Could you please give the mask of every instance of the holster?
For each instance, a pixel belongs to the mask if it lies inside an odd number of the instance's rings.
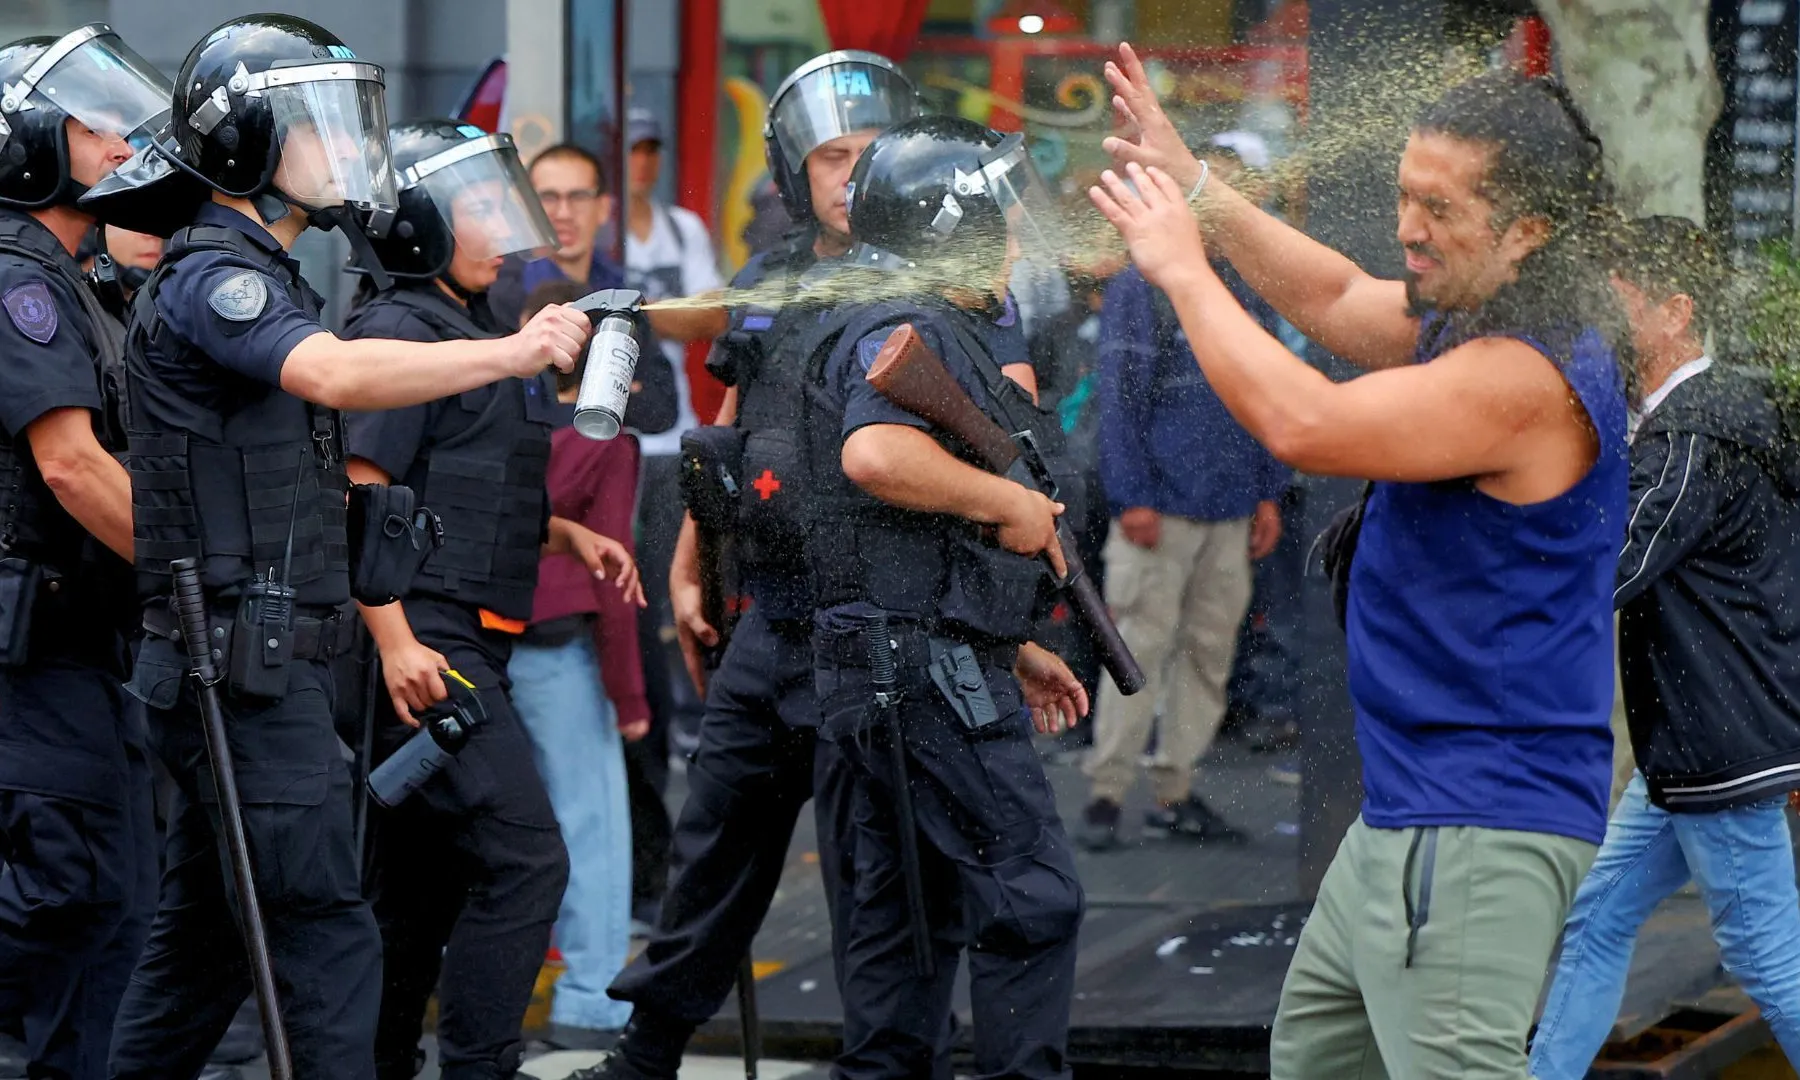
[[[722,535],[735,531],[741,491],[743,456],[746,432],[733,426],[710,425],[696,428],[683,434],[680,441],[680,485],[684,504],[698,527]]]
[[[0,558],[0,667],[17,667],[28,661],[33,613],[44,571],[40,564],[18,557]]]
[[[361,603],[372,606],[387,605],[405,596],[426,560],[445,542],[442,521],[430,509],[418,505],[412,488],[400,485],[354,485],[350,491],[347,522],[351,556],[352,594]]]
[[[330,660],[354,648],[357,621],[341,611],[323,617],[295,615],[284,631],[272,635],[252,621],[256,616],[255,605],[247,597],[232,618],[209,613],[208,622],[214,665],[226,673],[225,686],[234,697],[278,698],[286,694],[290,664],[295,661]],[[147,635],[172,641],[184,648],[179,628],[167,607],[153,606],[144,608],[143,626]]]

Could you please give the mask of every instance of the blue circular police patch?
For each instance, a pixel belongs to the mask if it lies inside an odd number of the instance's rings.
[[[47,344],[52,340],[59,324],[58,314],[51,293],[43,281],[32,281],[15,286],[0,297],[0,302],[14,326],[25,337],[39,344]]]

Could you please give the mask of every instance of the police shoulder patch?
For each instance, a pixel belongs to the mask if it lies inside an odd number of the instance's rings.
[[[261,315],[268,302],[268,289],[262,275],[254,270],[243,270],[226,278],[213,288],[208,296],[208,304],[219,316],[230,321],[243,322],[252,320]]]
[[[58,312],[47,284],[39,279],[15,285],[0,297],[0,304],[17,330],[25,337],[41,345],[47,344],[53,339],[59,324]]]
[[[891,330],[884,333],[880,332],[864,337],[857,345],[858,361],[862,371],[866,374],[871,370],[881,350],[885,345],[892,332]]]

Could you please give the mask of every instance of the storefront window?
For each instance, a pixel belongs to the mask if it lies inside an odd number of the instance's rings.
[[[1024,130],[1041,173],[1074,203],[1106,164],[1101,144],[1112,129],[1110,95],[1100,72],[1124,35],[1137,44],[1172,116],[1197,146],[1224,132],[1247,133],[1255,137],[1239,141],[1258,168],[1272,169],[1291,153],[1306,110],[1306,4],[1302,0],[938,0],[925,8],[909,54],[897,58],[919,86],[928,110],[967,117],[1002,131]],[[752,228],[749,244],[741,237],[757,216],[755,196],[768,185],[759,131],[768,96],[792,67],[835,44],[828,39],[817,0],[724,0],[723,100],[733,120],[720,124],[716,178],[721,241],[728,266],[740,264],[765,231]]]

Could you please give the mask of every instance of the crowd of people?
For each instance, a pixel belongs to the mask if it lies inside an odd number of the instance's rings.
[[[1783,795],[1800,785],[1800,620],[1791,608],[1800,454],[1767,379],[1709,357],[1722,265],[1704,232],[1678,219],[1626,220],[1613,204],[1598,143],[1557,83],[1497,72],[1454,86],[1416,120],[1398,170],[1405,281],[1378,280],[1283,221],[1263,184],[1270,151],[1251,131],[1179,132],[1128,45],[1105,70],[1127,131],[1088,198],[1123,243],[1116,259],[1075,251],[1022,138],[925,111],[909,79],[880,55],[830,52],[796,68],[771,98],[766,143],[780,219],[725,289],[705,224],[654,199],[665,137],[656,117],[632,110],[623,205],[594,154],[569,142],[520,160],[510,140],[445,118],[385,125],[380,75],[325,29],[287,16],[249,16],[204,37],[172,86],[104,26],[0,47],[0,356],[11,497],[0,520],[0,1017],[20,1035],[33,1078],[190,1077],[209,1067],[235,1017],[279,1017],[296,1077],[412,1078],[433,998],[440,1075],[459,1080],[523,1077],[523,1018],[547,952],[561,953],[548,1045],[611,1051],[584,1079],[664,1080],[740,977],[810,800],[843,1014],[842,1077],[949,1076],[956,972],[967,964],[981,1075],[1063,1077],[1083,891],[1071,846],[1116,850],[1139,772],[1153,799],[1143,827],[1173,843],[1246,844],[1251,836],[1194,794],[1195,769],[1229,719],[1260,749],[1293,745],[1300,473],[1366,479],[1365,496],[1320,539],[1346,637],[1367,801],[1332,863],[1288,974],[1270,1045],[1273,1076],[1583,1076],[1613,1022],[1635,931],[1663,896],[1696,880],[1726,960],[1791,1058],[1800,1053],[1800,908]],[[594,304],[633,323],[638,353],[620,439],[591,440],[574,427]],[[351,316],[334,334],[288,249],[308,226],[341,230],[362,280]],[[1043,761],[1073,731],[1089,787],[1078,821],[1061,821]],[[1612,808],[1614,610],[1636,772]],[[685,358],[696,343],[727,392],[716,416],[698,418]],[[969,417],[1019,438],[1027,468],[990,471]],[[396,796],[371,797],[368,773],[421,755],[434,765]],[[1369,371],[1337,384],[1310,362],[1321,349]],[[1104,606],[1077,603],[1075,564],[1103,581]],[[665,805],[671,763],[687,775],[678,814]]]

